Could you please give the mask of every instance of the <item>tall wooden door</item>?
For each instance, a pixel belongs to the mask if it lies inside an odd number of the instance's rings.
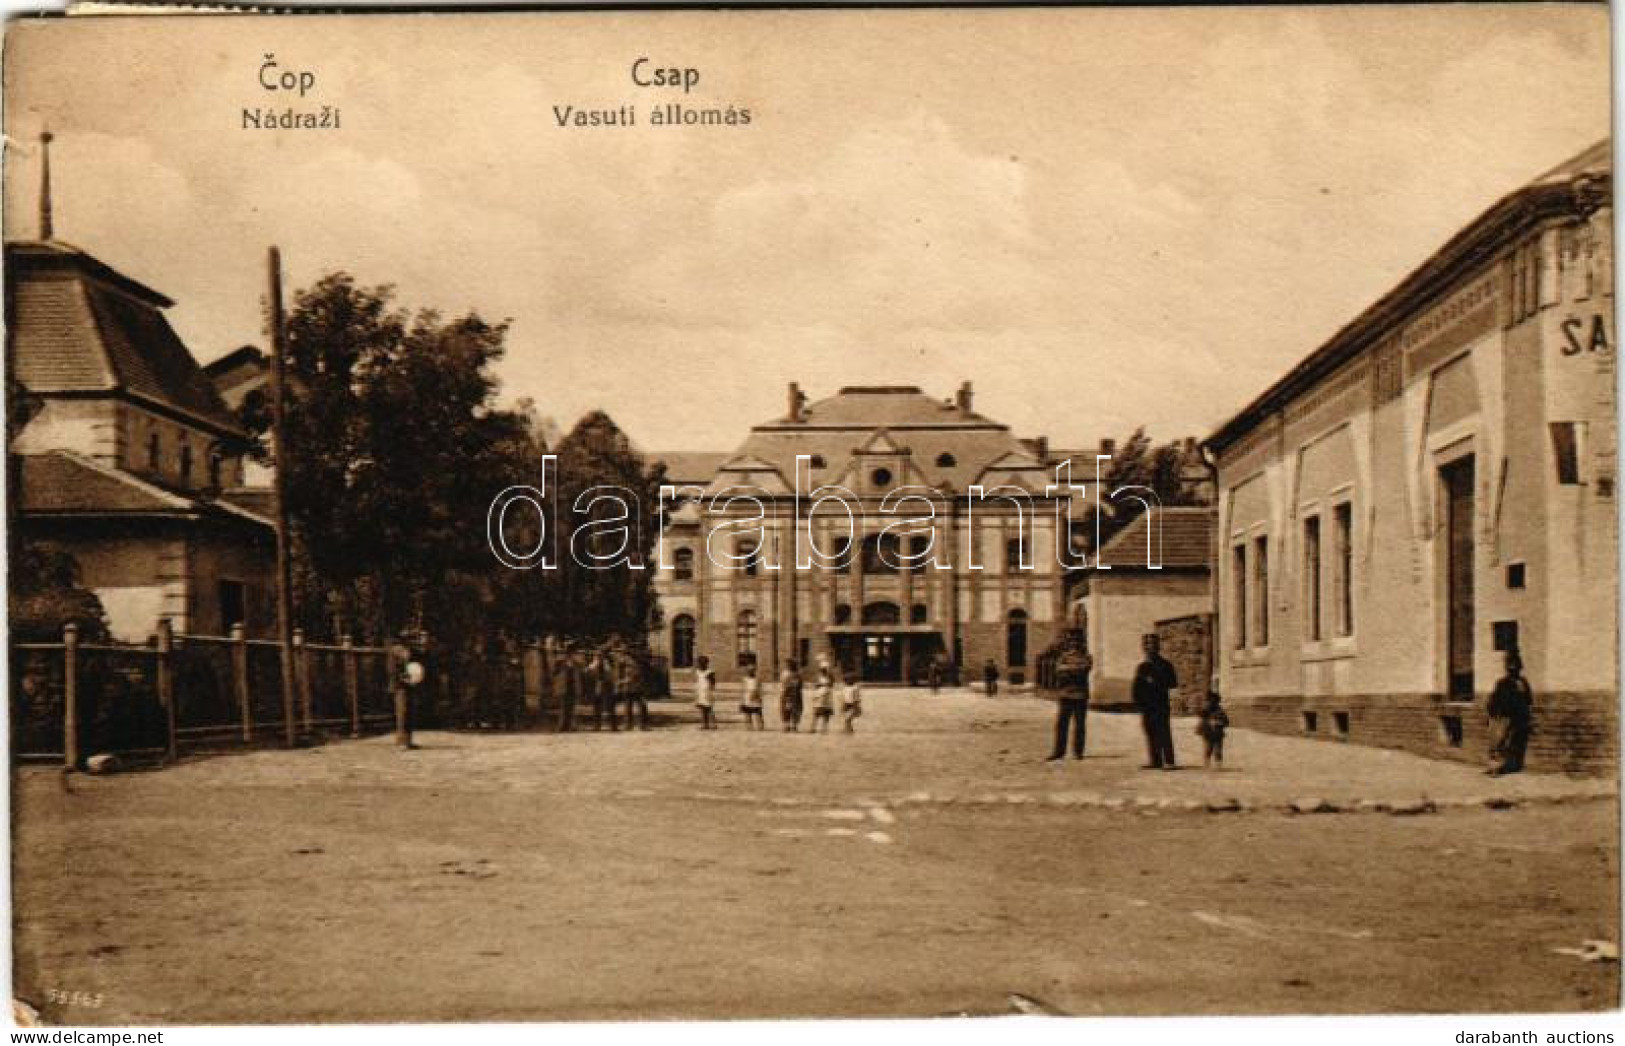
[[[1474,568],[1475,466],[1470,456],[1441,468],[1441,478],[1444,490],[1447,622],[1447,687],[1450,700],[1471,700],[1474,693]]]

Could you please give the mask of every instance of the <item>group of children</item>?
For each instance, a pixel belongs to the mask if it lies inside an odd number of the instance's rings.
[[[862,715],[862,695],[859,680],[843,667],[832,668],[827,661],[821,661],[813,684],[811,733],[827,733],[835,714],[837,690],[846,733],[855,733],[855,721]],[[804,712],[804,683],[796,659],[789,659],[779,679],[779,698],[781,721],[786,732],[799,732]],[[701,714],[701,730],[717,730],[715,710],[717,681],[708,657],[703,655],[696,659],[694,703]],[[765,730],[762,685],[754,663],[745,665],[739,706],[748,730]]]

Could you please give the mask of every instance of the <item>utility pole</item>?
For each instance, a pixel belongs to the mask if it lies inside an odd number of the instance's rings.
[[[280,250],[273,245],[268,251],[268,300],[271,349],[270,387],[272,404],[272,434],[274,453],[273,481],[276,551],[276,596],[281,688],[286,745],[293,748],[298,740],[295,700],[292,623],[291,569],[286,491],[287,443],[285,427],[285,343]]]

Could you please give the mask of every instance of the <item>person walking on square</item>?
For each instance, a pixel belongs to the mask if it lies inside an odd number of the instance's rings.
[[[1170,694],[1179,684],[1173,665],[1160,655],[1160,639],[1154,634],[1147,634],[1141,639],[1145,657],[1136,669],[1132,687],[1133,700],[1140,713],[1148,750],[1148,762],[1144,768],[1170,770],[1177,769],[1172,739]]]
[[[760,682],[755,661],[751,660],[745,667],[742,683],[741,710],[743,714],[747,730],[765,730]]]
[[[1485,772],[1495,776],[1522,771],[1532,724],[1533,699],[1530,685],[1523,676],[1521,654],[1514,648],[1505,653],[1505,674],[1496,684],[1489,699],[1487,710],[1490,722],[1490,768]]]
[[[800,674],[798,661],[794,658],[789,658],[780,676],[780,711],[783,730],[787,732],[798,732],[803,712],[803,682]]]
[[[709,657],[702,655],[696,659],[695,686],[695,704],[701,714],[701,730],[716,730],[714,711],[715,674],[710,667]]]
[[[997,695],[1000,675],[998,667],[990,657],[985,663],[983,671],[986,693],[990,697]]]
[[[840,674],[842,707],[845,733],[855,733],[855,720],[862,715],[862,703],[861,686],[856,673],[850,672],[843,667]]]
[[[941,687],[943,676],[941,663],[939,659],[933,658],[930,662],[927,673],[928,685],[933,696],[938,695]]]
[[[1064,631],[1057,646],[1054,667],[1055,686],[1058,692],[1054,745],[1047,761],[1061,760],[1065,757],[1070,727],[1072,756],[1076,759],[1083,760],[1086,746],[1088,709],[1090,698],[1090,679],[1093,663],[1082,628],[1070,627]]]
[[[828,664],[820,663],[814,690],[813,707],[814,722],[812,728],[812,733],[827,733],[834,710],[834,682]]]
[[[1215,764],[1222,769],[1224,760],[1224,738],[1229,725],[1228,715],[1221,706],[1221,698],[1216,689],[1210,689],[1195,732],[1204,740],[1203,763],[1205,768]]]

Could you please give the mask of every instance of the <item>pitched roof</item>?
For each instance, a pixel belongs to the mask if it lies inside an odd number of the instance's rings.
[[[666,466],[666,482],[673,485],[692,484],[703,486],[709,483],[725,462],[736,455],[731,452],[669,451],[648,453],[645,457],[650,461],[663,461]]]
[[[987,423],[987,419],[973,412],[961,412],[951,400],[939,400],[926,395],[917,386],[848,386],[840,389],[836,395],[817,401],[805,407],[800,420],[780,419],[782,423],[803,427],[815,425],[865,428],[962,423],[968,420]]]
[[[1604,139],[1497,201],[1449,240],[1403,280],[1337,332],[1203,441],[1213,450],[1222,452],[1270,415],[1350,359],[1373,346],[1445,290],[1489,260],[1524,231],[1541,221],[1587,213],[1589,208],[1607,204],[1612,198],[1612,139]]]
[[[852,386],[805,408],[799,421],[781,418],[754,426],[737,451],[769,463],[789,482],[794,483],[796,456],[807,455],[824,461],[823,468],[813,467],[811,478],[814,485],[830,482],[847,470],[850,459],[874,441],[882,428],[891,444],[907,452],[913,465],[933,487],[961,492],[978,481],[987,466],[1011,453],[1029,457],[1031,452],[1004,425],[925,394],[915,386]]]
[[[271,521],[248,509],[223,502],[204,502],[170,491],[118,469],[67,451],[54,450],[17,457],[22,511],[26,515],[65,515],[98,516],[140,515],[192,516],[224,514],[268,527]]]
[[[241,430],[208,378],[161,312],[173,302],[74,247],[54,241],[6,244],[6,279],[10,292],[9,341],[17,380],[35,394],[70,393],[122,393],[180,414],[223,435],[238,435]]]
[[[1209,507],[1171,506],[1144,512],[1106,542],[1097,557],[1096,563],[1116,569],[1147,569],[1148,533],[1150,529],[1150,557],[1163,568],[1176,570],[1211,569],[1212,545],[1216,519],[1215,510]]]

